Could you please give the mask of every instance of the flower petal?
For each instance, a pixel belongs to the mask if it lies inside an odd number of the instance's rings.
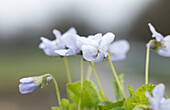
[[[59,44],[59,43],[61,43],[56,40],[51,41],[48,39],[43,37],[39,38],[42,40],[42,43],[40,43],[39,48],[44,50],[45,53],[50,56],[60,56],[53,51],[64,48],[65,46],[64,47],[60,47]]]
[[[63,48],[65,48],[65,44],[63,40],[62,41],[62,36],[60,32],[61,31],[59,31],[55,29],[54,28],[53,33],[56,37],[56,40],[58,44],[58,47]]]
[[[97,62],[102,62],[104,58],[105,57],[103,53],[98,53],[97,57],[92,61]]]
[[[146,91],[145,94],[148,99],[153,110],[159,110],[159,103],[156,99],[155,101],[155,98],[152,97],[148,91]]]
[[[51,76],[47,76],[46,79],[47,84],[51,82],[52,81],[52,77]]]
[[[66,49],[61,49],[59,50],[55,50],[55,53],[59,54],[61,56],[66,56],[66,53],[69,51]]]
[[[163,45],[167,46],[166,47],[166,48],[161,47],[160,50],[155,51],[160,55],[166,57],[170,57],[170,35],[169,35],[165,37],[164,40]]]
[[[163,39],[163,35],[157,32],[151,23],[148,23],[148,27],[149,25],[150,30],[152,33],[152,37],[157,39],[155,40],[159,42]]]
[[[40,88],[40,85],[32,83],[27,83],[29,84],[20,84],[19,86],[19,90],[21,94],[26,94],[34,91],[39,88]]]
[[[83,37],[81,37],[77,35],[77,37],[76,44],[79,49],[82,50],[82,46],[85,45],[93,46],[93,47],[97,48],[99,46],[98,42],[94,39]]]
[[[77,32],[75,28],[73,27],[70,28],[70,29],[63,34],[63,36],[69,34],[77,34]]]
[[[111,44],[108,50],[108,51],[110,55],[111,60],[114,61],[118,61],[122,60],[126,58],[126,55],[130,47],[128,42],[125,40],[118,40],[120,41],[116,41]]]
[[[89,39],[97,41],[99,43],[102,39],[102,35],[103,34],[99,33],[95,35],[89,35],[88,38]]]
[[[164,84],[160,84],[158,85],[153,89],[152,93],[154,98],[159,102],[160,102],[164,95],[165,89],[165,88]]]
[[[76,41],[77,37],[75,34],[66,34],[64,35],[63,35],[62,39],[64,42],[66,46],[67,47],[73,49],[77,49]]]
[[[82,48],[83,55],[84,59],[88,61],[92,61],[95,60],[96,57],[98,53],[96,48],[93,47],[88,45],[83,45]]]
[[[113,41],[115,37],[116,36],[112,33],[109,33],[105,34],[102,38],[102,39],[100,43],[99,49],[103,54],[104,52],[105,57],[107,57],[107,51],[110,45]]]
[[[166,99],[163,103],[160,104],[160,110],[170,110],[170,99]]]
[[[56,30],[58,29],[53,29],[53,34],[55,35],[56,39],[61,37],[61,35],[60,31]]]
[[[32,77],[26,77],[28,78],[23,78],[19,80],[21,83],[29,83],[34,81],[36,79]]]

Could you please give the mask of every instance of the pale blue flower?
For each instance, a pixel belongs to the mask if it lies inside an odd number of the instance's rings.
[[[126,55],[130,47],[128,42],[125,40],[121,40],[117,41],[114,41],[109,47],[108,52],[112,61],[117,61],[124,60],[126,57]]]
[[[151,23],[147,24],[149,25],[150,30],[152,33],[152,37],[156,39],[156,40],[151,46],[151,48],[155,50],[157,54],[162,55],[160,56],[170,57],[170,35],[165,36],[165,37],[161,34],[157,32],[153,26],[152,27]]]
[[[55,29],[53,30],[54,36],[55,34],[56,39],[52,41],[47,39],[47,38],[42,37],[40,38],[42,41],[42,42],[39,46],[40,49],[43,49],[46,54],[50,56],[63,56],[63,52],[54,52],[57,50],[64,51],[62,50],[66,51],[65,47],[66,49],[66,47],[70,49],[68,53],[75,53],[75,51],[76,51],[74,47],[75,47],[74,43],[72,42],[75,40],[74,36],[75,36],[77,32],[76,32],[75,28],[71,27],[73,28],[71,28],[66,32],[62,35],[61,35],[60,31],[59,31]]]
[[[62,40],[66,46],[66,48],[62,49],[55,50],[55,53],[59,54],[61,56],[66,56],[75,55],[79,53],[80,51],[76,44],[77,37],[79,37],[77,34],[76,30],[74,29],[76,28],[70,28],[66,34],[63,34],[62,39]]]
[[[165,88],[164,84],[161,84],[157,85],[153,90],[152,92],[153,98],[148,91],[145,93],[145,94],[148,99],[153,110],[170,110],[170,99],[166,99],[164,98]]]
[[[90,61],[99,62],[103,61],[104,58],[107,57],[107,51],[109,47],[113,40],[114,40],[115,36],[113,33],[109,33],[105,34],[102,38],[101,35],[102,34],[97,34],[94,36],[90,36],[86,39],[88,40],[86,42],[85,40],[81,42],[84,42],[83,45],[79,48],[82,49],[83,56],[85,60]]]
[[[20,83],[22,84],[19,84],[19,90],[21,94],[26,94],[34,91],[44,86],[44,85],[41,84],[45,83],[42,81],[45,81],[46,84],[45,85],[46,85],[52,81],[52,77],[43,75],[41,76],[33,77],[29,77],[20,79]],[[45,80],[42,79],[45,78]]]

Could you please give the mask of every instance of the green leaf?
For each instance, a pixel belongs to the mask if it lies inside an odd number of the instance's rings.
[[[86,106],[90,108],[93,107],[97,107],[98,103],[100,103],[102,100],[101,95],[100,95],[98,90],[95,85],[93,81],[85,80],[83,82],[83,89],[82,98],[82,102],[81,107],[85,107]],[[72,92],[72,94],[71,98],[74,98],[74,101],[77,101],[74,103],[78,103],[76,104],[78,105],[80,93],[80,83],[81,85],[80,81],[70,84],[67,84],[67,88],[70,89],[67,91]]]
[[[132,101],[134,105],[143,104],[149,105],[148,99],[146,98],[145,93],[147,90],[151,95],[152,93],[152,91],[155,86],[156,85],[151,84],[148,84],[144,85],[135,91],[132,97]]]
[[[106,110],[104,109],[108,110],[119,107],[123,107],[122,106],[124,103],[124,101],[120,101],[113,103],[106,101],[108,102],[102,102],[98,104],[98,105],[100,109],[103,109]]]
[[[132,98],[129,96],[126,101],[127,103],[128,109],[131,110],[132,110],[134,106],[133,106],[132,102]]]
[[[50,109],[55,110],[60,110],[60,107],[53,107]]]
[[[65,110],[69,110],[69,101],[66,99],[62,99],[62,102],[61,106],[62,104],[62,109]]]
[[[75,110],[75,105],[74,104],[70,104],[68,99],[64,99],[64,97],[61,102],[61,107],[52,107],[52,110]]]
[[[128,90],[131,97],[132,97],[132,96],[134,92],[134,88],[132,86],[128,86]]]
[[[116,83],[116,79],[114,76],[113,80],[114,90],[116,99],[119,101],[123,100],[123,97],[118,86],[117,81]],[[123,90],[124,92],[124,74],[123,73],[119,73],[118,76],[119,80]]]

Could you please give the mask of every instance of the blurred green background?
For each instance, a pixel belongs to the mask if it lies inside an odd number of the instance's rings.
[[[66,97],[66,77],[63,58],[58,58],[46,56],[42,50],[38,49],[38,46],[40,42],[39,38],[42,36],[47,37],[50,39],[54,39],[54,35],[52,33],[52,29],[58,29],[63,33],[72,26],[76,28],[79,35],[88,36],[86,35],[95,34],[99,32],[105,33],[110,31],[116,34],[116,40],[125,39],[129,41],[131,48],[127,55],[127,59],[126,60],[114,63],[117,72],[121,72],[125,73],[125,89],[129,85],[137,88],[144,84],[145,49],[145,45],[151,38],[151,33],[147,25],[149,21],[154,25],[156,29],[164,35],[170,34],[170,29],[169,31],[170,23],[169,21],[170,17],[170,1],[166,0],[125,0],[127,1],[119,0],[84,0],[80,1],[76,0],[61,0],[38,1],[30,0],[0,0],[0,75],[0,110],[50,110],[51,106],[57,105],[57,101],[55,93],[55,89],[53,83],[52,83],[47,86],[30,94],[22,95],[18,91],[19,79],[24,77],[40,75],[47,73],[52,73],[58,82],[62,97]],[[170,58],[162,57],[151,51],[150,66],[150,74],[149,81],[154,84],[163,83],[166,85],[166,92],[169,97],[170,95],[170,80],[169,82],[170,74]],[[105,61],[100,63],[96,63],[95,66],[97,71],[106,95],[110,100],[114,101],[114,95],[112,81],[113,76],[108,63],[109,62]],[[70,70],[74,82],[80,79],[80,56],[70,56],[68,59],[70,66]],[[88,66],[88,62],[85,62],[84,72],[86,73]],[[127,88],[125,93],[128,95]],[[93,75],[91,79],[94,79]]]

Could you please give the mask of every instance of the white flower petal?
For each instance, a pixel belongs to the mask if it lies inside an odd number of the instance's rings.
[[[88,61],[92,61],[95,60],[96,57],[98,53],[96,48],[93,47],[88,45],[83,45],[82,48],[83,55],[84,59]]]
[[[111,44],[108,50],[108,51],[110,55],[111,60],[114,61],[118,61],[122,60],[126,58],[126,55],[130,47],[128,42],[125,40],[118,40],[120,41],[116,41]]]
[[[44,50],[45,53],[50,56],[60,56],[54,52],[55,50],[62,49],[66,46],[62,44],[61,46],[60,43],[62,42],[59,42],[56,40],[51,41],[46,38],[42,37],[40,38],[42,41],[42,43],[40,43],[39,48]]]
[[[59,50],[55,50],[55,53],[59,54],[61,56],[66,56],[66,53],[69,51],[65,49],[61,49]]]
[[[32,77],[26,77],[28,78],[23,78],[19,80],[21,83],[29,83],[34,81],[36,79]]]
[[[156,99],[155,101],[155,98],[152,97],[148,91],[146,91],[145,94],[148,99],[153,110],[159,110],[159,103]]]
[[[106,55],[104,56],[107,57],[107,51],[110,45],[113,41],[115,37],[116,36],[112,33],[109,33],[105,34],[102,38],[102,39],[100,43],[99,50]]]
[[[63,36],[67,34],[74,34],[72,35],[77,34],[77,32],[75,28],[73,27],[71,27],[68,31],[63,34]]]
[[[152,92],[153,96],[157,101],[161,101],[162,97],[163,98],[165,90],[165,88],[164,84],[160,84],[158,85],[154,88]]]
[[[104,58],[105,57],[103,53],[98,53],[97,57],[92,61],[97,62],[102,62]]]
[[[98,43],[95,39],[91,39],[84,37],[77,36],[76,44],[79,49],[82,50],[82,46],[85,45],[94,46],[92,47],[98,48],[99,44]]]
[[[170,99],[167,99],[161,103],[160,106],[160,110],[170,110]]]
[[[150,31],[152,32],[152,36],[154,39],[155,37],[158,42],[159,42],[163,39],[163,35],[157,32],[151,23],[148,23],[148,27],[149,25]]]
[[[53,34],[55,35],[56,39],[60,37],[61,37],[61,35],[60,31],[56,30],[58,29],[53,29]]]
[[[65,34],[62,38],[62,39],[64,42],[66,46],[67,47],[72,49],[76,49],[77,48],[76,41],[76,37],[78,37],[74,34]]]
[[[99,43],[100,42],[102,38],[102,34],[100,33],[99,33],[95,35],[89,35],[88,38],[89,39],[97,41]]]
[[[157,53],[162,56],[166,57],[170,57],[170,35],[166,36],[163,40],[163,45],[167,46],[165,47],[167,48],[160,47],[160,49],[155,51],[157,52]]]

